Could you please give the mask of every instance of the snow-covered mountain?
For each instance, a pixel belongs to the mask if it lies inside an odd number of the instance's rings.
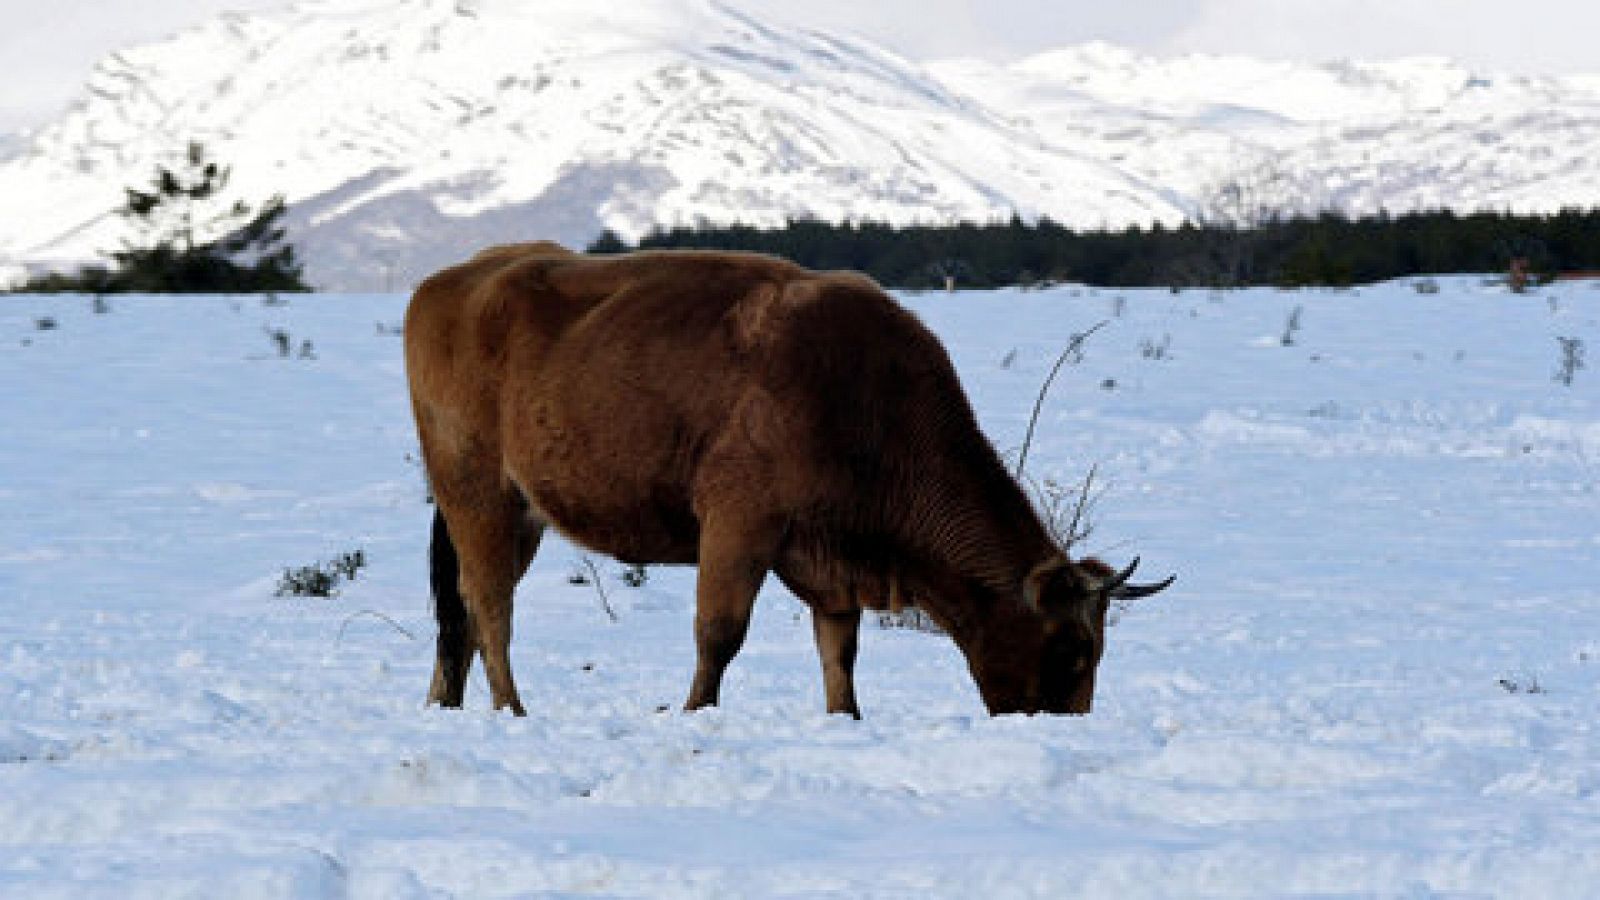
[[[1239,184],[1269,207],[1310,210],[1334,208],[1356,213],[1440,208],[1545,211],[1600,204],[1600,170],[1591,163],[1600,153],[1600,75],[1545,77],[1476,72],[1445,59],[1422,57],[1379,63],[1345,61],[1313,65],[1214,55],[1155,60],[1101,42],[1041,54],[1007,66],[968,61],[934,63],[929,68],[945,83],[994,109],[1011,110],[1013,126],[1106,162],[1141,180],[1164,186],[1192,214],[1220,213],[1219,185]]]
[[[283,192],[291,207],[291,233],[316,284],[331,288],[397,288],[488,243],[539,236],[582,244],[607,226],[630,238],[654,226],[709,220],[775,224],[796,216],[904,222],[1040,216],[1083,227],[1180,219],[1204,210],[1221,181],[1246,178],[1274,203],[1400,209],[1421,206],[1545,208],[1600,203],[1600,177],[1588,164],[1600,146],[1600,79],[1482,76],[1439,60],[1313,66],[1230,58],[1149,59],[1101,44],[1064,49],[1007,66],[970,62],[914,63],[862,40],[763,22],[720,0],[638,0],[619,13],[587,0],[306,0],[277,12],[221,17],[164,41],[112,54],[96,68],[74,108],[0,163],[0,189],[9,213],[0,223],[0,268],[86,260],[118,245],[126,226],[111,212],[133,186],[195,139],[233,167],[235,191],[248,200]]]

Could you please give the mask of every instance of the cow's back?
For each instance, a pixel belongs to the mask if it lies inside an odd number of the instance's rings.
[[[950,419],[972,421],[943,349],[917,321],[862,276],[817,274],[776,259],[745,254],[650,252],[614,257],[581,257],[535,245],[493,250],[431,279],[419,290],[407,320],[408,361],[421,423],[436,396],[465,434],[462,451],[493,458],[542,516],[587,546],[627,559],[688,562],[694,559],[701,508],[710,501],[772,507],[774,516],[849,507],[872,517],[894,501],[878,494],[904,480],[905,445]]]

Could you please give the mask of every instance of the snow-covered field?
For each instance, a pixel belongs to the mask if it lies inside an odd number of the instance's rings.
[[[865,721],[825,716],[809,625],[798,602],[770,584],[717,711],[679,713],[692,665],[692,570],[654,569],[642,589],[622,585],[616,564],[599,562],[618,621],[607,619],[593,587],[569,584],[578,552],[550,538],[521,590],[513,657],[530,716],[491,715],[477,670],[463,712],[423,708],[432,639],[425,573],[426,502],[404,395],[397,296],[297,296],[270,308],[256,298],[115,298],[101,315],[83,298],[0,297],[0,896],[33,897],[684,897],[1597,896],[1600,879],[1600,370],[1556,382],[1562,336],[1600,345],[1600,289],[1573,284],[1516,297],[1474,278],[1451,278],[1433,295],[1404,282],[1345,292],[1174,292],[1073,289],[905,297],[947,341],[987,430],[1003,450],[1018,446],[1038,384],[1070,334],[1109,318],[1049,397],[1030,469],[1074,481],[1095,464],[1106,486],[1088,549],[1119,563],[1139,553],[1147,576],[1178,572],[1177,586],[1128,611],[1111,631],[1095,712],[1087,718],[988,718],[952,644],[935,634],[867,626],[858,679]],[[281,572],[361,547],[370,564],[335,600],[274,596]],[[312,343],[315,359],[281,358],[269,328]]]

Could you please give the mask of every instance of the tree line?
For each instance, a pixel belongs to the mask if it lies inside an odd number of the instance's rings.
[[[651,231],[632,246],[607,230],[587,248],[595,254],[654,248],[701,248],[752,251],[781,256],[813,269],[859,269],[889,287],[916,289],[948,287],[985,288],[1070,281],[1107,286],[1339,286],[1427,274],[1486,272],[1512,273],[1514,283],[1573,270],[1600,270],[1600,208],[1543,214],[1434,211],[1352,217],[1340,213],[1288,214],[1280,178],[1248,174],[1227,183],[1197,220],[1174,227],[1157,225],[1078,231],[1050,220],[898,226],[875,222],[830,223],[811,219],[790,220],[783,228],[704,224]],[[226,199],[230,170],[212,160],[202,145],[193,142],[175,166],[159,166],[148,186],[128,188],[119,215],[131,223],[134,238],[108,254],[109,264],[86,266],[75,272],[37,275],[15,290],[35,292],[223,292],[308,290],[295,249],[285,238],[283,197],[273,196],[257,207]]]
[[[1106,286],[1342,286],[1424,274],[1506,272],[1516,265],[1535,277],[1574,270],[1600,270],[1600,209],[1570,209],[1551,214],[1457,213],[1446,210],[1351,217],[1335,212],[1271,219],[1249,226],[1187,222],[1175,227],[1155,225],[1078,232],[1048,219],[974,224],[895,226],[873,222],[839,224],[797,219],[778,229],[704,225],[653,230],[631,247],[609,231],[589,246],[590,252],[606,253],[638,248],[701,248],[750,251],[780,255],[812,269],[860,269],[891,288],[922,289],[950,286],[982,288],[1070,281]]]

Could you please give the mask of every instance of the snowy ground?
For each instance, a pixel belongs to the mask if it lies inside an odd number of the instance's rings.
[[[867,627],[859,673],[864,722],[825,717],[808,625],[796,601],[770,585],[718,711],[678,713],[691,669],[692,571],[659,569],[637,590],[601,562],[619,621],[608,621],[592,587],[569,585],[577,552],[549,539],[520,594],[513,659],[531,714],[523,721],[490,713],[478,671],[464,712],[423,708],[432,648],[423,548],[427,519],[395,335],[404,298],[304,296],[272,308],[253,298],[114,298],[103,315],[81,298],[0,297],[0,895],[23,897],[685,897],[1596,896],[1600,871],[1600,370],[1558,384],[1559,335],[1600,346],[1600,289],[1570,285],[1521,296],[1463,277],[1428,295],[1403,282],[1348,292],[1126,292],[1080,289],[906,298],[948,342],[988,432],[1002,449],[1019,444],[1036,387],[1070,333],[1110,318],[1051,393],[1030,469],[1072,480],[1096,464],[1107,485],[1090,548],[1117,562],[1142,553],[1145,574],[1180,573],[1176,587],[1128,612],[1112,631],[1092,717],[989,719],[952,644],[935,634]],[[371,564],[334,600],[274,597],[281,571],[360,547]],[[280,358],[268,327],[312,343],[316,359]],[[1292,346],[1281,340],[1293,309],[1303,309]]]

